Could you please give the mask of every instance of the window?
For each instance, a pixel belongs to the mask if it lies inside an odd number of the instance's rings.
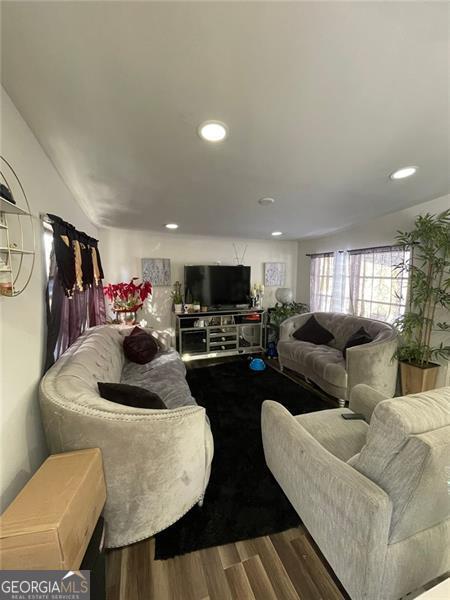
[[[402,272],[396,269],[396,265],[409,260],[410,254],[408,250],[396,247],[387,247],[349,253],[350,286],[351,312],[356,315],[380,320],[392,323],[404,313],[408,288],[408,276]]]
[[[310,285],[311,293],[311,311],[322,311],[343,312],[393,323],[405,310],[408,287],[408,277],[395,267],[410,258],[409,251],[399,247],[391,247],[372,248],[372,249],[330,253],[312,256]]]

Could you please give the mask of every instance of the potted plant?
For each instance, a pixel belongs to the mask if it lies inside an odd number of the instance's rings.
[[[309,306],[306,304],[298,302],[291,302],[287,304],[282,304],[276,303],[274,308],[270,309],[269,313],[270,317],[270,324],[273,326],[278,328],[282,322],[288,318],[293,316],[297,314],[301,314],[309,311]]]
[[[147,281],[136,284],[138,277],[133,277],[129,283],[125,282],[104,286],[104,290],[105,296],[113,303],[113,310],[116,314],[116,319],[120,322],[128,324],[135,324],[136,320],[136,312],[142,307],[144,302],[152,294],[152,285],[150,281]]]
[[[432,334],[450,330],[450,323],[440,320],[439,313],[448,313],[450,306],[450,209],[437,215],[428,214],[416,217],[414,230],[407,232],[398,232],[396,239],[401,247],[410,249],[410,258],[396,266],[398,273],[409,276],[407,308],[404,314],[396,320],[395,324],[400,334],[400,343],[395,356],[400,360],[402,391],[404,395],[428,390],[435,388],[437,373],[440,365],[432,361],[438,359],[448,360],[450,356],[450,346],[443,343],[433,345]]]
[[[194,312],[200,312],[201,307],[200,302],[199,300],[195,299],[193,301],[193,308]]]
[[[173,302],[174,308],[175,313],[179,314],[183,312],[183,300],[181,292],[181,284],[178,280],[174,284],[174,288],[171,294]]]
[[[279,330],[281,323],[288,318],[298,314],[301,314],[309,311],[309,306],[306,304],[298,302],[292,302],[285,304],[276,303],[274,308],[269,309],[269,327],[271,331],[269,334],[270,341],[277,342],[279,337]]]

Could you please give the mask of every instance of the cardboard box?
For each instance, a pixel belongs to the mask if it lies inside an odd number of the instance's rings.
[[[0,518],[0,569],[53,569],[78,570],[96,524],[104,506],[106,498],[106,490],[101,451],[97,448],[52,455],[45,461]]]

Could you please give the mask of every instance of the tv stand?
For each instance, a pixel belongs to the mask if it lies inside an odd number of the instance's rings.
[[[265,309],[232,309],[209,310],[205,312],[174,314],[175,324],[176,347],[184,361],[235,355],[256,353],[264,351],[266,316]]]

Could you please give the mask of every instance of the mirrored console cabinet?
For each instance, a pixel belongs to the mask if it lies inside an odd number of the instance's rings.
[[[173,314],[177,350],[185,361],[197,359],[255,353],[264,351],[265,338],[266,312],[262,309],[232,309],[228,310],[177,314]]]

